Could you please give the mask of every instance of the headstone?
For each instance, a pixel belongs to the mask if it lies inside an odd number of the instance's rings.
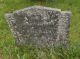
[[[27,46],[31,45],[29,46],[40,47],[51,47],[61,45],[66,45],[68,41],[68,35],[70,22],[70,18],[71,12],[66,11],[62,11],[59,9],[46,7],[40,6],[34,6],[26,8],[25,8],[21,10],[14,11],[13,13],[8,13],[5,15],[8,23],[11,29],[11,32],[12,30],[14,37],[15,35],[17,45],[23,45]]]

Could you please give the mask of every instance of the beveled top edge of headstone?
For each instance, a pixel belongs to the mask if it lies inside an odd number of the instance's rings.
[[[10,13],[6,13],[5,16],[5,17],[9,17],[11,15],[15,13],[17,13],[21,11],[26,11],[26,10],[35,8],[36,9],[44,9],[48,10],[57,11],[61,13],[62,14],[67,14],[72,15],[71,11],[62,11],[61,9],[49,7],[40,6],[34,5],[36,6],[31,6],[18,10],[16,10]]]
[[[44,9],[50,10],[61,11],[61,9],[49,7],[41,6],[34,5],[36,6],[33,6],[25,8],[23,9],[29,9],[33,8]]]
[[[21,11],[26,11],[26,10],[35,8],[38,9],[43,9],[56,11],[61,12],[61,9],[49,7],[39,6],[34,5],[36,6],[31,6],[18,10],[13,11],[12,13],[17,13]]]

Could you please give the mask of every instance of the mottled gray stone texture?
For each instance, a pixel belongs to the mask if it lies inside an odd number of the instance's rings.
[[[68,41],[68,35],[70,23],[71,12],[66,11],[62,11],[59,9],[46,7],[40,6],[31,6],[33,7],[29,7],[21,10],[14,11],[13,13],[7,13],[5,16],[8,23],[10,27],[12,32],[13,32],[13,34],[16,39],[17,46],[18,45],[23,45],[27,46],[28,45],[36,47],[51,47],[61,45],[66,45]]]

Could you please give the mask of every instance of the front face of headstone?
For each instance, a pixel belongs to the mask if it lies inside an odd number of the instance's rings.
[[[53,46],[56,41],[57,40],[59,35],[58,34],[59,22],[60,16],[61,14],[59,10],[54,10],[42,7],[38,8],[40,7],[33,7],[29,8],[22,10],[17,11],[10,14],[7,14],[6,19],[7,17],[8,23],[9,23],[15,37],[16,37],[16,41],[18,45],[30,45],[40,47],[48,47]]]

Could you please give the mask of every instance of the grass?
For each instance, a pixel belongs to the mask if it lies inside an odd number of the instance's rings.
[[[28,0],[0,0],[0,59],[80,59],[80,41],[79,43],[80,39],[80,0],[54,0],[52,1],[48,0],[45,2],[46,1],[42,2],[41,2],[30,0],[32,1]],[[70,10],[72,12],[72,16],[70,30],[69,38],[70,42],[70,47],[67,49],[60,48],[52,49],[38,49],[30,47],[24,48],[26,47],[21,47],[21,48],[16,46],[15,43],[15,41],[12,35],[12,33],[11,33],[7,23],[4,17],[4,14],[10,12],[14,11],[15,10],[24,8],[29,6],[33,6],[34,5],[41,5],[50,7],[57,8],[64,10]]]

